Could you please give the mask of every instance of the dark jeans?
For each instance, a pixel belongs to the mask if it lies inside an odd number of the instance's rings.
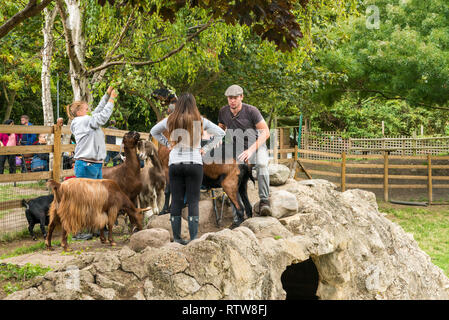
[[[188,212],[189,216],[199,216],[199,205],[200,191],[203,175],[203,166],[199,164],[173,164],[169,166],[169,173],[170,189],[172,198],[170,211],[172,216],[181,216],[181,213],[184,206],[184,197],[186,197],[188,208]]]
[[[0,155],[0,174],[3,174],[4,172],[4,167],[6,160],[8,160],[9,166],[9,170],[10,174],[14,174],[16,171],[16,155]]]

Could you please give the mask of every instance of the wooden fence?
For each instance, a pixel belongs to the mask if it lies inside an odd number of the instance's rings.
[[[391,155],[388,151],[383,151],[383,155],[352,155],[345,152],[339,153],[333,153],[301,149],[296,146],[294,148],[274,150],[278,155],[291,154],[291,157],[287,158],[274,159],[274,162],[289,165],[291,169],[296,171],[294,177],[299,180],[314,178],[321,178],[329,180],[335,183],[341,191],[354,188],[367,189],[383,189],[383,196],[385,201],[389,201],[389,191],[392,189],[427,189],[428,204],[433,203],[433,189],[449,189],[449,176],[444,174],[440,175],[433,174],[434,170],[449,170],[449,164],[433,164],[433,162],[445,163],[449,160],[449,156],[436,156],[430,154],[414,156]],[[381,171],[381,173],[356,173],[348,172],[349,169],[364,169]],[[304,158],[300,155],[310,155],[327,158],[327,160],[321,160]],[[400,163],[392,164],[391,160],[399,160],[399,162],[416,161],[420,164],[408,164]],[[352,179],[359,180],[378,180],[378,183],[351,182]],[[391,180],[399,180],[406,181],[406,183],[391,183]],[[410,173],[420,170],[426,173],[419,175]],[[416,179],[417,183],[407,183]],[[398,173],[391,174],[392,169]],[[360,163],[365,161],[370,163]],[[303,177],[298,176],[303,173]],[[439,181],[439,183],[434,183],[434,181]]]
[[[340,154],[344,152],[349,155],[375,154],[382,155],[384,151],[388,151],[392,155],[410,156],[432,154],[432,155],[449,154],[449,136],[438,136],[428,137],[420,136],[416,137],[402,136],[387,136],[376,138],[343,138],[340,133],[331,131],[317,133],[308,131],[302,128],[300,145],[299,148],[303,150],[310,150],[319,151],[327,153],[335,153]],[[297,144],[298,130],[298,126],[276,128],[278,145],[280,149],[290,148]],[[324,159],[332,159],[331,157],[315,154],[303,154],[303,158]],[[281,157],[287,158],[286,153]]]
[[[20,126],[0,125],[0,133],[43,134],[53,135],[53,139],[47,139],[54,142],[49,145],[14,146],[0,147],[0,155],[34,154],[41,153],[53,153],[53,161],[50,165],[49,171],[20,173],[8,174],[0,174],[0,184],[16,182],[35,181],[51,179],[58,181],[65,177],[74,176],[74,169],[62,170],[62,156],[64,152],[70,153],[74,151],[76,144],[63,144],[63,135],[71,135],[70,127],[58,125],[48,126]],[[12,209],[21,208],[21,200],[8,200],[0,202],[0,213]],[[121,138],[128,131],[122,130],[104,128],[103,131],[105,135],[113,136]],[[106,144],[106,151],[120,151],[120,145]],[[140,132],[141,139],[149,139],[149,133]],[[2,232],[0,225],[0,235]],[[24,218],[23,211],[21,214]],[[25,225],[26,227],[26,220],[24,220]]]

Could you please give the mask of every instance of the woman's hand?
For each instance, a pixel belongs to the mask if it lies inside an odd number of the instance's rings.
[[[109,86],[107,90],[107,93],[110,97],[112,90],[113,92],[114,87],[113,86]]]
[[[205,154],[205,151],[202,149],[200,149],[200,154],[203,155]]]

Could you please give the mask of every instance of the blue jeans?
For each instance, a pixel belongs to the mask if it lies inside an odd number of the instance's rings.
[[[88,162],[81,160],[76,160],[75,162],[75,166],[74,170],[75,172],[75,176],[78,178],[102,179],[102,163],[94,163]]]

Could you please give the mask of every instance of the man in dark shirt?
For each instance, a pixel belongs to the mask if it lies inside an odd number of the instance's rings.
[[[243,89],[237,85],[232,85],[226,90],[225,94],[229,104],[221,108],[219,112],[218,124],[222,129],[227,131],[226,139],[232,139],[237,150],[236,155],[238,160],[254,164],[257,171],[258,188],[260,201],[259,204],[259,211],[260,215],[270,215],[271,211],[269,199],[269,190],[268,153],[265,141],[269,138],[270,134],[269,129],[259,110],[255,107],[242,102],[243,98]],[[234,207],[233,209],[234,219],[231,228],[235,228],[243,222],[243,217],[238,216]]]

